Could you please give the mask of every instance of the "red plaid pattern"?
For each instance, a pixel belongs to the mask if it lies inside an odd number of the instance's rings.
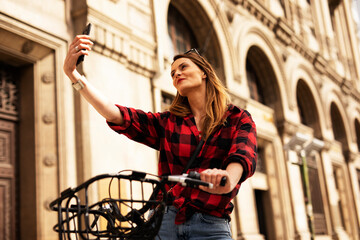
[[[241,184],[246,179],[254,174],[256,166],[256,154],[257,150],[256,127],[249,113],[233,105],[229,105],[227,113],[227,119],[225,125],[217,128],[209,137],[205,143],[189,171],[194,170],[200,172],[209,168],[225,169],[231,162],[239,162],[243,167],[244,171],[239,182],[232,192],[220,195],[208,193],[198,189],[185,187],[178,185],[173,186],[171,192],[174,198],[173,205],[180,210],[176,218],[176,224],[185,222],[194,210],[220,217],[228,217],[233,208],[231,201],[237,194]],[[191,114],[183,118],[175,116],[169,112],[157,113],[146,113],[142,111],[117,105],[123,115],[125,122],[121,126],[108,122],[109,127],[120,134],[125,134],[128,138],[151,147],[160,151],[158,166],[159,175],[176,175],[181,174],[192,154],[195,150],[200,140],[199,132],[196,126],[194,116]],[[169,190],[171,186],[167,186]]]

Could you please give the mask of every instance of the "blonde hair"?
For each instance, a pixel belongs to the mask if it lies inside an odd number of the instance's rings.
[[[230,98],[225,87],[221,81],[217,76],[214,70],[208,61],[204,58],[195,52],[191,52],[177,55],[173,58],[174,63],[178,58],[188,58],[198,66],[206,75],[206,100],[205,106],[206,110],[206,114],[202,120],[201,120],[203,124],[202,133],[203,138],[206,140],[213,131],[219,126],[225,123],[226,118],[225,114],[227,110],[227,106],[230,102]],[[187,97],[181,96],[178,91],[176,96],[172,103],[170,107],[170,112],[177,116],[184,117],[191,113],[190,106]]]

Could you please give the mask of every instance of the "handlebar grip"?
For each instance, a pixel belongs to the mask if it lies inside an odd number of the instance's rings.
[[[200,173],[195,171],[190,171],[188,175],[188,177],[196,179],[200,179]],[[224,186],[226,185],[227,177],[225,176],[223,176],[220,182],[220,186]]]
[[[213,188],[213,184],[211,183],[206,182],[202,181],[199,179],[191,178],[187,176],[181,175],[175,176],[177,175],[170,175],[168,176],[164,176],[163,179],[165,179],[169,181],[181,183],[184,186],[188,186],[192,187],[201,185],[204,186],[211,188]]]
[[[220,186],[225,186],[226,185],[227,177],[225,176],[223,177],[222,178],[220,182]]]
[[[196,179],[186,179],[185,182],[188,186],[196,186],[201,185],[207,187],[209,187],[211,189],[213,188],[213,184],[211,183],[204,182],[200,180]]]
[[[188,175],[189,178],[197,179],[200,180],[200,173],[195,171],[190,171]]]

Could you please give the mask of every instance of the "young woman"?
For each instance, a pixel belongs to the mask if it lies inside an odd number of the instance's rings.
[[[232,239],[229,224],[229,215],[233,208],[231,201],[237,194],[242,182],[254,173],[256,165],[256,127],[249,113],[229,103],[228,94],[209,63],[194,49],[174,57],[174,61],[171,66],[171,75],[174,86],[178,91],[169,111],[158,113],[146,113],[137,109],[129,108],[111,103],[82,77],[76,69],[77,58],[82,55],[88,55],[92,45],[89,36],[79,35],[74,40],[70,46],[64,65],[64,71],[73,83],[77,85],[80,93],[107,121],[108,125],[115,131],[133,140],[149,146],[159,151],[158,175],[181,174],[199,143],[202,139],[204,143],[194,162],[188,171],[193,170],[200,172],[201,180],[213,183],[214,188],[200,187],[200,189],[184,187],[180,185],[166,186],[172,198],[167,208],[159,234],[159,239],[163,240],[186,239]],[[219,186],[223,177],[227,178],[225,186]]]

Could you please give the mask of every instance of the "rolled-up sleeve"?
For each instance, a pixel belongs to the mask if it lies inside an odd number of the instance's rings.
[[[241,114],[238,121],[228,156],[225,161],[224,165],[227,166],[231,163],[236,162],[241,164],[243,168],[243,173],[240,179],[240,183],[244,181],[250,177],[254,174],[256,168],[257,158],[257,145],[256,126],[254,122],[251,117],[250,113],[244,110]]]
[[[163,135],[163,125],[162,127],[159,120],[161,117],[161,113],[147,113],[141,110],[131,108],[123,107],[125,106],[116,105],[123,116],[124,122],[121,126],[107,121],[108,126],[117,133],[122,134],[133,140],[158,150],[159,148],[160,137]]]

